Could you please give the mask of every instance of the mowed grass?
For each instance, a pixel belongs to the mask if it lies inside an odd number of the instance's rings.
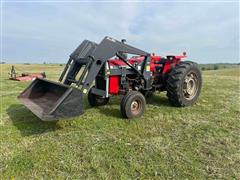
[[[2,65],[1,88],[1,100],[2,106],[1,111],[0,132],[0,179],[7,179],[43,179],[152,179],[166,178],[183,179],[200,179],[211,178],[240,179],[240,69],[227,69],[212,71],[204,71],[203,76],[204,80],[202,93],[198,102],[193,107],[181,108],[172,107],[168,102],[165,93],[158,94],[149,99],[146,112],[142,118],[130,121],[121,118],[119,109],[120,101],[119,97],[112,98],[109,104],[103,107],[91,108],[85,100],[85,111],[84,115],[72,119],[49,123],[43,122],[37,118],[16,99],[19,94],[30,83],[10,81],[7,74],[10,69],[11,65]],[[49,79],[56,80],[64,67],[57,65],[15,65],[18,70],[29,72],[40,72],[45,71]]]

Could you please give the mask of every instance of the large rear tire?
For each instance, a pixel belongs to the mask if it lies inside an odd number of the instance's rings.
[[[189,61],[185,62],[181,62],[174,67],[170,73],[166,83],[167,94],[169,101],[172,105],[181,107],[186,106],[190,106],[196,103],[197,100],[200,94],[202,86],[202,77],[201,72],[196,63]]]
[[[124,118],[128,118],[128,119],[141,117],[144,114],[146,103],[145,97],[140,92],[136,91],[130,91],[124,96],[121,102],[121,107],[120,107],[122,115]]]
[[[92,89],[91,88],[88,94],[88,101],[89,103],[92,107],[97,106],[101,106],[106,105],[109,101],[109,97],[107,98],[108,97],[103,97],[92,93]]]

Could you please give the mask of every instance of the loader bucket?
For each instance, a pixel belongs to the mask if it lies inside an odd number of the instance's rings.
[[[44,121],[52,121],[57,120],[63,118],[67,118],[77,116],[83,114],[83,94],[79,89],[58,83],[43,79],[38,79],[38,78],[30,84],[18,97],[21,102],[39,118]]]

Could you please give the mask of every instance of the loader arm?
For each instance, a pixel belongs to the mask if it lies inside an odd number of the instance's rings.
[[[146,52],[139,49],[133,47],[122,42],[121,42],[109,37],[105,37],[97,47],[91,56],[93,59],[93,61],[89,70],[88,75],[87,75],[84,83],[83,84],[82,89],[81,89],[83,93],[86,93],[90,87],[92,83],[95,79],[100,70],[104,63],[117,54],[122,52],[125,53],[138,55],[142,56],[146,56],[150,55]]]
[[[116,55],[120,53],[125,53],[138,55],[143,56],[150,56],[150,54],[146,52],[121,42],[109,37],[105,37],[99,44],[86,40],[82,42],[79,46],[70,56],[70,58],[59,80],[62,81],[68,69],[67,75],[64,81],[64,84],[69,85],[72,83],[76,83],[77,87],[78,86],[82,85],[81,90],[84,94],[88,91],[103,65],[111,58]],[[83,65],[85,66],[84,70],[80,73],[82,73],[79,80],[75,80],[76,75],[80,70]],[[85,79],[84,81],[83,83],[83,79]]]

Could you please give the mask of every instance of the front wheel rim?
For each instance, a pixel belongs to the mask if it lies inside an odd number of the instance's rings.
[[[141,112],[142,106],[142,102],[138,100],[134,100],[133,102],[132,100],[131,107],[131,111],[133,115],[137,115]]]

